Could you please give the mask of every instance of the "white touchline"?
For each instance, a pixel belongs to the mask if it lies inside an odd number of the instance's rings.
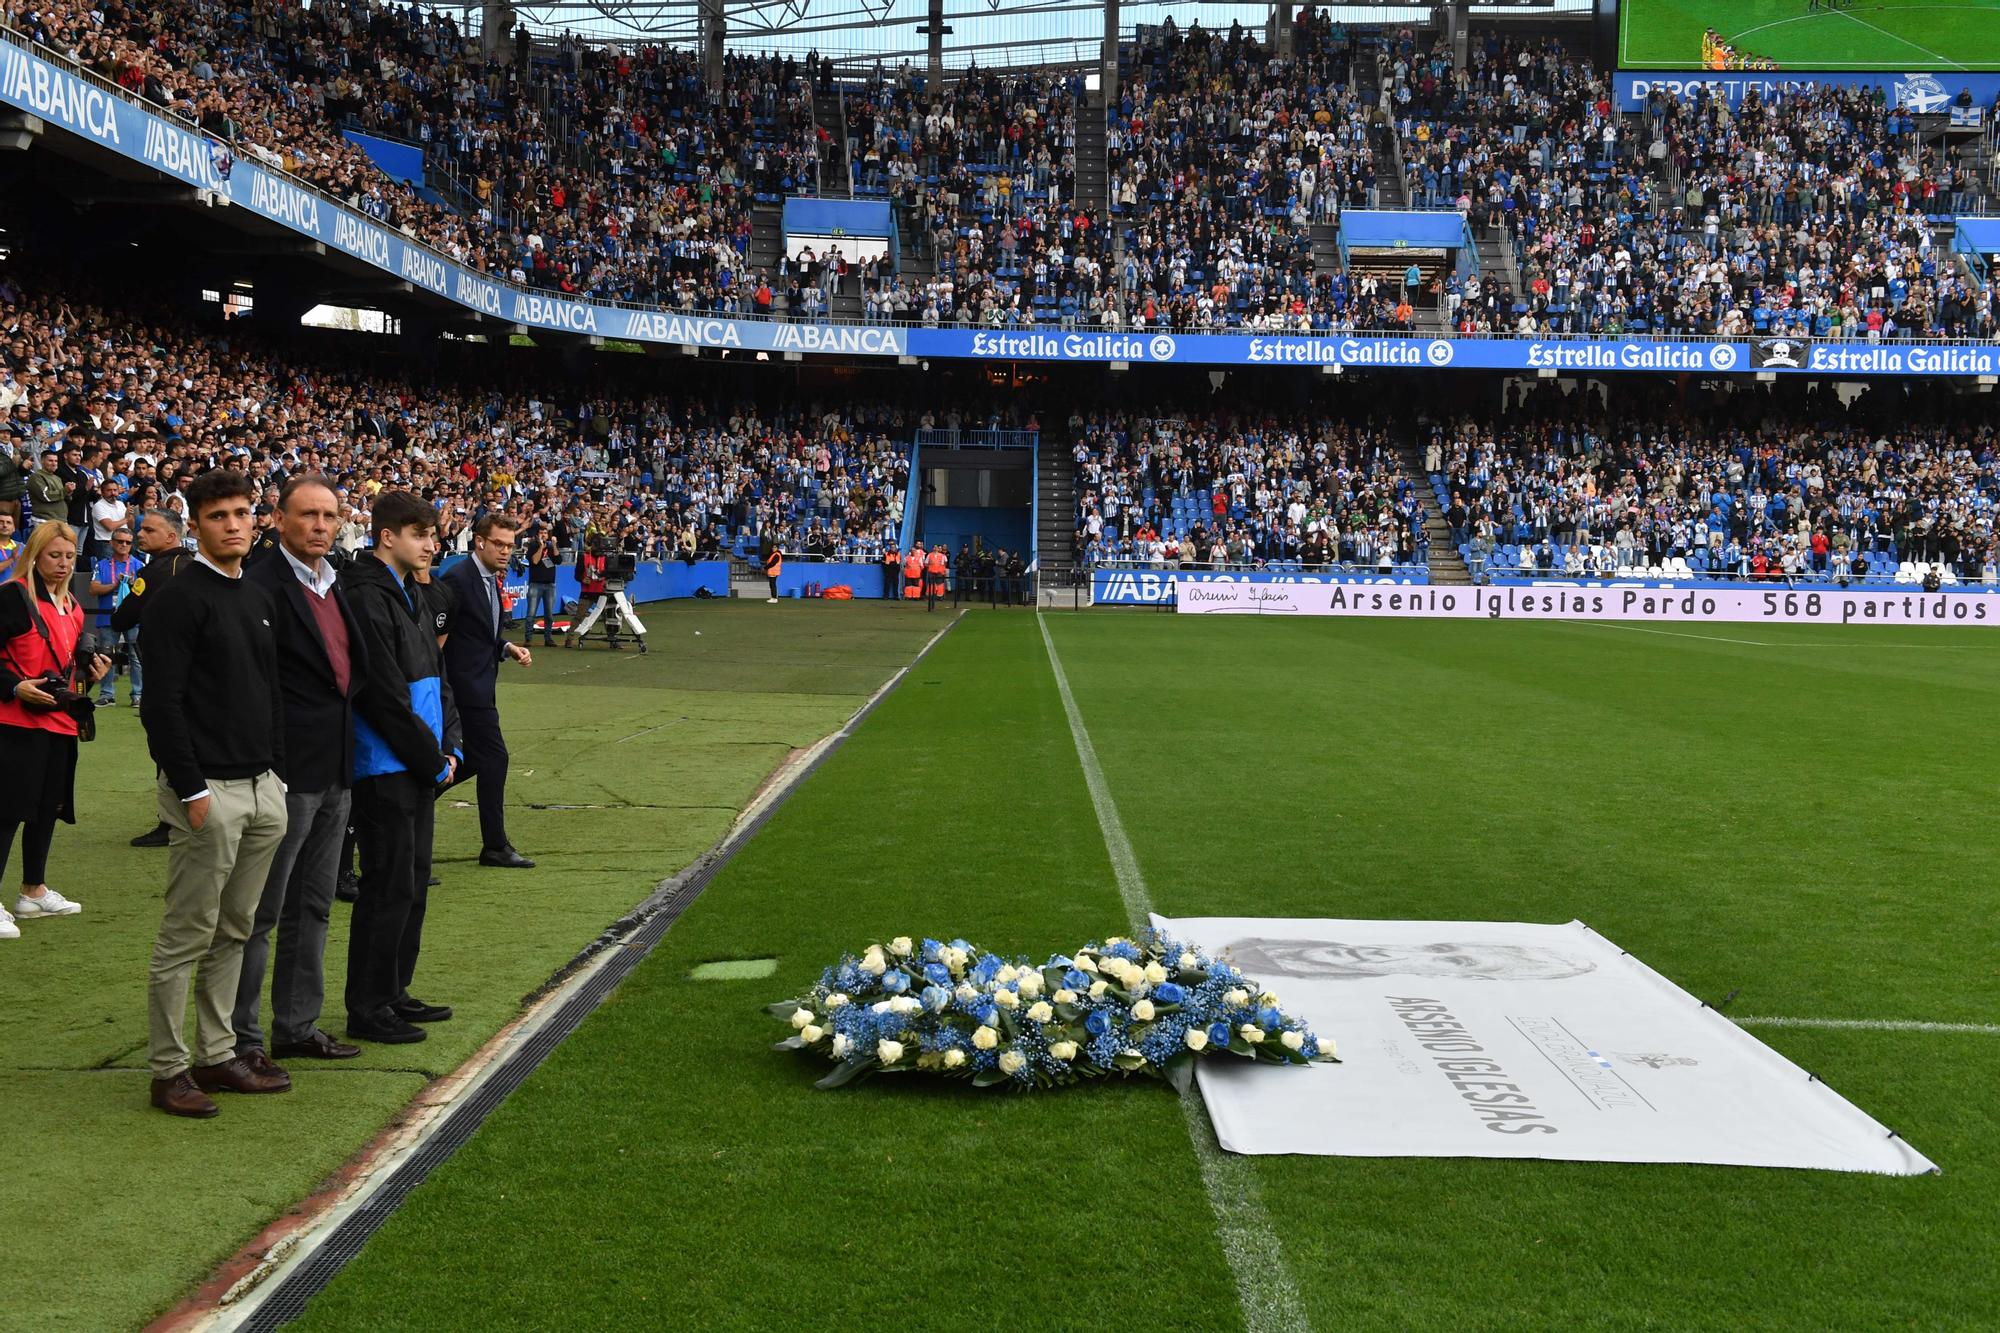
[[[1967,67],[1948,59],[1913,41],[1884,29],[1873,23],[1859,18],[1845,10],[1837,10],[1838,16],[1845,18],[1924,54],[1934,60],[1954,70],[1964,72]]]
[[[1822,1029],[1993,1035],[2000,1035],[2000,1024],[1938,1022],[1907,1020],[1832,1019],[1767,1016],[1739,1016],[1732,1019],[1740,1026],[1759,1026]]]
[[[1247,1161],[1222,1152],[1198,1094],[1192,1087],[1179,1098],[1207,1196],[1217,1220],[1218,1240],[1234,1277],[1246,1328],[1252,1333],[1283,1333],[1311,1328],[1283,1256],[1281,1246],[1262,1205],[1260,1187]],[[1150,896],[1044,618],[1038,610],[1037,621],[1125,910],[1136,929],[1147,926],[1152,909]]]

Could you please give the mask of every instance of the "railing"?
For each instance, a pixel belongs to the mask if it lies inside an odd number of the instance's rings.
[[[1099,570],[1145,572],[1247,573],[1410,577],[1429,574],[1429,565],[1392,562],[1386,564],[1371,562],[1283,560],[1225,561],[1181,560],[1172,562],[1099,558],[1085,561],[1082,567],[1086,572]]]
[[[1354,336],[1430,340],[1435,336],[1429,329],[1339,327],[1273,330],[1226,326],[1133,328],[1130,320],[1101,325],[1078,317],[1064,327],[1107,332],[1165,332],[1251,338],[1281,333],[1296,337],[1343,338]],[[218,138],[190,118],[133,93],[11,27],[0,25],[0,41],[19,47],[122,102],[163,117],[209,139]],[[1741,342],[1748,334],[1622,332],[1522,334],[1509,330],[1452,334],[1454,341],[1565,343],[1600,343],[1609,337],[1636,342]],[[1018,333],[1019,327],[972,322],[869,319],[819,313],[808,319],[740,310],[701,310],[749,324],[793,325],[804,324],[884,328],[983,329]],[[238,146],[254,145],[258,168],[334,208],[351,212],[355,205],[265,159],[263,153],[276,153],[239,132],[230,142]],[[1816,335],[1821,342],[1951,347],[2000,343],[2000,334],[1991,339],[1920,337],[1871,338],[1864,334],[1834,338]],[[565,294],[563,301],[604,311],[633,311],[677,315],[687,312],[659,302],[633,302]],[[421,239],[407,225],[397,233],[402,241],[445,265],[456,267],[461,263]],[[519,288],[487,271],[473,270],[495,287],[545,298],[547,290]],[[552,146],[565,141],[546,120],[544,127]]]
[[[1035,446],[1039,431],[977,428],[969,429],[939,428],[921,428],[916,431],[916,443],[921,447],[941,447],[957,449],[1031,449]]]

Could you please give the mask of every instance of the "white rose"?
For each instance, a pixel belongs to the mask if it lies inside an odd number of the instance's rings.
[[[1164,967],[1156,961],[1147,963],[1143,970],[1144,977],[1151,984],[1156,986],[1166,981],[1168,975]]]
[[[859,965],[861,970],[880,976],[887,970],[887,962],[880,945],[870,945]]]
[[[1267,990],[1262,993],[1259,998],[1260,1007],[1278,1007],[1280,1001],[1276,994]]]
[[[843,993],[835,992],[828,995],[823,1006],[828,1012],[851,1003],[849,997]]]
[[[1093,998],[1100,998],[1109,990],[1109,983],[1101,979],[1092,984],[1089,990],[1089,995]]]
[[[1320,1038],[1318,1042],[1320,1055],[1331,1058],[1337,1058],[1337,1042],[1331,1038]]]
[[[1294,1030],[1286,1030],[1281,1033],[1280,1040],[1282,1045],[1290,1051],[1299,1051],[1303,1045],[1303,1039],[1300,1033]]]
[[[1074,1060],[1077,1054],[1078,1048],[1076,1042],[1064,1040],[1051,1044],[1049,1049],[1052,1057],[1065,1062]]]
[[[1033,971],[1023,971],[1018,978],[1018,991],[1024,998],[1033,999],[1038,998],[1043,989],[1044,983],[1040,973]]]
[[[843,1060],[848,1054],[851,1047],[851,1040],[847,1035],[836,1033],[832,1040],[832,1048],[831,1052],[834,1058]]]
[[[1020,975],[1020,969],[1012,965],[1002,967],[995,975],[995,980],[997,984],[1005,985],[1017,981]]]
[[[944,1052],[942,1062],[945,1069],[954,1069],[960,1067],[966,1062],[966,1056],[962,1050],[954,1048]]]
[[[794,1011],[790,1020],[792,1026],[796,1029],[801,1029],[813,1022],[815,1015],[810,1009],[801,1008]]]
[[[890,1065],[900,1060],[905,1050],[901,1042],[885,1039],[878,1043],[877,1054],[883,1064]]]
[[[898,957],[909,957],[913,951],[913,943],[910,937],[904,936],[899,936],[890,941],[889,950]]]
[[[908,1014],[918,1012],[922,1007],[921,1002],[913,997],[905,996],[897,996],[891,1002],[891,1012],[899,1014]]]
[[[1183,970],[1193,970],[1199,967],[1199,959],[1195,953],[1188,951],[1181,954],[1178,960],[1178,966]]]
[[[1197,1052],[1202,1051],[1208,1045],[1208,1037],[1206,1031],[1199,1027],[1191,1027],[1186,1032],[1184,1036],[1185,1045],[1191,1050]]]
[[[1040,1023],[1046,1023],[1052,1020],[1054,1013],[1053,1007],[1047,1001],[1037,1001],[1028,1009],[1028,1017]]]
[[[870,1012],[877,1014],[885,1014],[891,1012],[893,1008],[893,1000],[884,1000],[877,1002],[870,1006]]]
[[[817,1043],[824,1034],[823,1029],[816,1025],[808,1025],[800,1030],[800,1037],[805,1044],[809,1046]]]
[[[994,992],[993,999],[994,1003],[1003,1009],[1016,1009],[1019,1005],[1019,997],[1013,990],[1001,989]]]
[[[1265,1036],[1263,1030],[1253,1024],[1244,1024],[1239,1029],[1239,1035],[1252,1045],[1263,1043]]]
[[[1134,1004],[1131,1011],[1134,1018],[1140,1021],[1151,1021],[1155,1015],[1155,1010],[1151,1000],[1141,999]]]
[[[1099,970],[1095,961],[1087,955],[1079,954],[1075,961],[1078,969],[1087,973],[1094,974]]]
[[[1225,1004],[1233,1008],[1238,1008],[1246,1006],[1249,1000],[1249,996],[1245,990],[1238,988],[1230,990],[1223,996]]]
[[[1000,1056],[998,1064],[1002,1072],[1011,1075],[1019,1072],[1026,1065],[1026,1057],[1016,1050],[1010,1050]]]
[[[969,1002],[977,998],[979,994],[978,989],[969,983],[962,982],[956,987],[954,992],[955,998],[962,1002]]]
[[[1108,948],[1125,943],[1127,937],[1108,937],[1103,944]]]
[[[940,959],[954,975],[963,970],[967,962],[967,955],[965,951],[951,946],[946,946],[940,950]]]
[[[976,1048],[982,1050],[992,1050],[997,1046],[998,1034],[994,1027],[982,1026],[975,1031],[973,1038],[973,1043]]]
[[[1075,992],[1066,988],[1061,988],[1054,992],[1053,999],[1058,1004],[1074,1004],[1077,999]]]

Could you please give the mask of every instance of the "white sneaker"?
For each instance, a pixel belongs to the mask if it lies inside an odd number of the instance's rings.
[[[19,939],[21,933],[12,916],[4,908],[0,908],[0,940],[9,939]]]
[[[766,600],[768,604],[778,604],[780,599],[775,597],[768,597]]]
[[[82,905],[69,900],[52,888],[47,888],[40,897],[18,896],[14,910],[15,917],[24,918],[66,916],[81,913]]]

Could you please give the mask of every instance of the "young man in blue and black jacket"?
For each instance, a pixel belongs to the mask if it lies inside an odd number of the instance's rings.
[[[353,910],[346,994],[348,1037],[386,1043],[420,1042],[427,1034],[418,1024],[449,1019],[451,1009],[418,1001],[409,991],[419,952],[427,899],[436,794],[453,780],[462,755],[455,709],[443,677],[441,653],[426,598],[412,576],[429,567],[437,542],[435,511],[408,492],[383,492],[374,499],[371,524],[374,549],[361,553],[339,577],[366,648],[367,671],[355,699],[355,751],[351,811],[361,855],[361,888]]]

